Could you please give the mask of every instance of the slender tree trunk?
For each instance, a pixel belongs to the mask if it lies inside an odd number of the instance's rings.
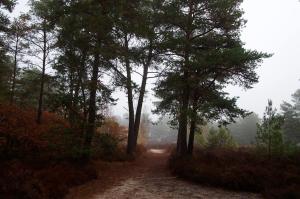
[[[75,70],[70,69],[72,70],[70,77],[71,75],[70,87],[70,91],[71,99],[69,113],[69,121],[72,127],[76,126],[78,124],[78,120],[80,117],[80,111],[78,111],[79,94],[80,86],[80,78],[81,78],[79,73],[76,73],[76,68],[78,68],[79,67],[75,66],[74,67]]]
[[[193,154],[194,146],[194,142],[196,127],[197,111],[197,98],[196,94],[194,94],[193,99],[193,110],[191,118],[190,131],[189,135],[188,150],[188,154]]]
[[[190,129],[189,139],[188,146],[188,154],[193,154],[194,146],[194,142],[196,127],[196,120],[194,116],[191,120]]]
[[[180,156],[182,156],[186,154],[187,152],[187,133],[188,115],[187,113],[188,109],[188,103],[189,95],[188,97],[188,92],[187,90],[183,92],[184,94],[182,104],[180,109],[179,122],[178,138],[177,143],[177,154]]]
[[[134,113],[133,94],[132,84],[131,73],[131,69],[129,57],[129,52],[128,47],[129,49],[128,37],[126,33],[124,40],[125,38],[125,46],[126,50],[125,61],[127,76],[127,80],[126,84],[127,90],[128,103],[129,115],[128,135],[127,152],[127,154],[133,154],[135,145],[135,137],[134,124],[135,120]]]
[[[81,65],[80,64],[81,68],[79,70],[79,82],[81,89],[82,100],[83,100],[81,107],[83,109],[84,117],[85,121],[84,119],[84,126],[87,118],[87,114],[86,99],[85,88],[84,84],[84,80],[86,80],[85,62],[86,60],[86,52],[84,51],[82,56]]]
[[[138,137],[139,133],[142,110],[146,88],[148,76],[148,71],[151,64],[153,48],[152,50],[152,41],[150,41],[150,45],[149,52],[148,56],[147,61],[144,66],[142,82],[137,106],[135,120],[134,126],[135,138],[134,148],[136,148]]]
[[[272,153],[271,150],[271,143],[272,141],[270,129],[270,118],[268,121],[268,157],[270,160],[272,155],[270,154]]]
[[[187,131],[188,119],[189,99],[189,94],[190,94],[189,90],[188,77],[187,66],[186,64],[184,71],[184,76],[183,78],[185,86],[183,87],[185,87],[182,93],[182,100],[180,109],[179,122],[178,138],[177,143],[177,155],[182,156],[186,154],[187,152]]]
[[[99,55],[97,52],[94,56],[94,61],[93,65],[91,81],[90,90],[89,109],[88,110],[88,122],[87,129],[85,137],[84,146],[84,158],[89,159],[91,150],[91,147],[92,141],[95,131],[96,112],[97,112],[96,108],[96,104],[97,84],[98,80],[99,66],[100,62]]]
[[[74,107],[77,109],[79,101],[80,86],[80,80],[81,76],[80,78],[81,75],[77,73],[76,81],[74,95]]]
[[[74,119],[74,122],[77,123],[79,118],[80,118],[80,111],[78,111],[79,97],[80,87],[80,83],[78,79],[80,78],[78,74],[77,79],[77,80],[74,92],[73,107],[76,111],[77,113]]]
[[[82,96],[81,107],[81,108],[83,111],[83,119],[81,124],[82,132],[82,137],[86,134],[86,130],[87,122],[88,112],[86,103],[87,99],[86,101],[85,87],[84,82],[86,80],[85,63],[85,54],[82,59],[81,66],[80,64],[81,68],[79,70],[79,82],[81,91],[80,91]],[[82,145],[84,144],[83,142]],[[83,138],[82,140],[84,140]]]
[[[87,110],[86,103],[87,99],[86,101],[85,87],[84,88],[83,83],[81,80],[81,90],[83,101],[83,103],[82,108],[83,106],[84,120],[85,118],[84,122],[86,122],[88,113],[87,114],[88,111]]]
[[[182,100],[180,109],[179,122],[178,140],[177,145],[177,153],[180,157],[186,155],[187,151],[187,135],[188,115],[189,107],[190,93],[189,76],[190,58],[191,42],[192,30],[191,32],[192,26],[193,5],[193,1],[189,1],[189,10],[188,23],[188,28],[186,32],[186,43],[184,49],[184,62],[185,62],[182,68],[183,74],[183,80],[182,84],[184,84],[184,87],[182,93]]]
[[[19,44],[19,37],[17,36],[15,48],[14,57],[14,66],[13,71],[12,84],[11,93],[10,100],[10,104],[13,104],[15,100],[15,91],[16,83],[17,67],[18,67],[17,64],[17,59]]]
[[[75,118],[74,117],[75,114],[74,113],[73,106],[74,108],[74,73],[72,69],[71,68],[69,77],[70,79],[70,100],[71,101],[67,102],[68,110],[69,114],[68,112],[68,118],[71,125],[72,126],[73,126],[75,122],[74,121]]]
[[[41,83],[39,97],[38,107],[37,116],[37,122],[39,125],[42,121],[43,104],[44,88],[45,76],[46,66],[47,48],[47,34],[46,30],[43,30],[43,57],[42,70]]]
[[[185,63],[183,67],[183,80],[182,84],[184,84],[184,88],[183,89],[181,98],[182,98],[180,110],[179,121],[178,139],[177,142],[177,153],[180,157],[181,156],[185,155],[187,152],[187,133],[188,117],[189,103],[190,95],[189,76],[189,68],[188,70],[189,64],[189,48],[187,45],[186,50],[185,59]]]
[[[195,119],[192,119],[191,121],[190,132],[189,137],[188,150],[188,154],[193,154],[194,146],[194,140],[196,127],[196,123]]]

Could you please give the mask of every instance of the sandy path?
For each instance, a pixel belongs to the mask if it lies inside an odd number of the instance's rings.
[[[167,168],[167,159],[168,154],[160,150],[149,150],[146,155],[139,160],[135,165],[128,165],[123,167],[119,164],[119,170],[111,170],[116,174],[119,172],[124,172],[118,177],[113,177],[113,179],[105,178],[108,181],[112,180],[107,187],[103,186],[103,180],[97,180],[72,190],[67,199],[257,199],[262,197],[256,194],[248,193],[241,193],[228,191],[220,189],[202,186],[191,183],[178,179],[170,174]]]

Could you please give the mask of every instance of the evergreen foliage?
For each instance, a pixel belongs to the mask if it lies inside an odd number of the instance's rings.
[[[207,139],[207,143],[206,146],[211,149],[214,148],[233,148],[237,146],[237,145],[230,133],[226,128],[222,127],[221,127],[218,129],[211,128],[208,135]]]
[[[276,113],[276,109],[273,108],[273,105],[271,100],[269,100],[261,124],[257,124],[257,138],[256,136],[258,146],[261,147],[266,150],[269,157],[275,154],[275,155],[282,154],[283,150],[283,138],[282,133],[283,117],[280,115]]]
[[[11,73],[9,80],[2,76],[0,80],[6,85],[1,98],[10,93],[12,102],[37,107],[37,123],[42,123],[42,111],[53,111],[67,119],[73,127],[80,127],[85,137],[83,146],[88,155],[94,137],[96,128],[102,124],[105,118],[105,109],[116,101],[111,96],[116,87],[124,90],[127,95],[129,120],[127,153],[132,154],[135,150],[140,130],[144,100],[147,90],[148,78],[155,78],[155,93],[159,100],[156,112],[172,116],[172,124],[178,127],[178,154],[183,155],[187,152],[192,153],[195,133],[197,126],[209,121],[218,121],[224,125],[240,116],[244,117],[249,113],[236,105],[237,99],[231,97],[223,90],[227,85],[232,84],[248,89],[259,80],[255,70],[268,54],[246,49],[240,38],[241,30],[246,23],[241,6],[242,0],[207,0],[201,1],[189,0],[181,1],[177,0],[165,1],[152,0],[116,1],[106,1],[30,0],[30,13],[24,15],[10,26],[12,44],[16,44],[11,51],[15,58],[12,62],[9,57],[5,58],[8,65],[1,70],[1,74]],[[10,10],[14,1],[4,1],[0,7]],[[22,70],[20,64],[23,60],[23,54],[30,69]],[[141,82],[134,82],[134,75],[141,75]],[[32,72],[37,69],[40,77]],[[189,127],[189,143],[186,142]],[[10,23],[6,19],[5,28]]]
[[[10,77],[12,73],[13,69],[12,58],[8,55],[9,49],[9,44],[7,40],[7,34],[9,30],[9,27],[10,21],[8,17],[5,13],[4,11],[7,11],[12,12],[13,8],[14,8],[15,2],[14,0],[5,0],[0,2],[0,100],[3,101],[7,101],[9,97],[10,91]]]
[[[285,140],[294,143],[299,143],[300,141],[300,90],[297,90],[292,96],[292,103],[285,102],[281,105],[281,109],[283,113],[284,119],[283,129],[284,137]]]
[[[255,70],[262,61],[262,59],[271,56],[267,54],[245,49],[240,39],[240,32],[245,23],[240,5],[242,1],[238,0],[206,1],[179,1],[175,0],[165,2],[162,7],[163,24],[161,29],[164,36],[163,49],[167,64],[163,67],[161,75],[157,82],[156,91],[157,97],[161,99],[157,107],[157,112],[166,113],[171,114],[178,123],[179,128],[178,133],[178,138],[177,149],[178,154],[184,155],[187,151],[187,137],[188,123],[191,123],[189,148],[189,152],[192,152],[193,139],[196,123],[213,118],[225,121],[231,121],[238,116],[246,116],[247,112],[237,107],[235,98],[230,98],[223,90],[228,84],[238,85],[247,89],[257,82],[258,78]]]

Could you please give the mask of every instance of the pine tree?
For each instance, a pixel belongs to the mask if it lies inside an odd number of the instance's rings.
[[[19,70],[18,65],[19,63],[24,61],[23,57],[26,55],[26,51],[28,48],[28,46],[25,39],[29,30],[28,22],[29,18],[29,16],[24,14],[19,17],[14,19],[12,23],[9,28],[8,35],[9,46],[9,50],[12,55],[13,59],[13,71],[11,80],[10,103],[15,103],[15,93],[17,77],[17,74]]]
[[[114,24],[113,17],[116,6],[115,2],[101,1],[75,1],[68,3],[61,1],[56,1],[48,0],[55,5],[51,12],[51,16],[56,19],[55,24],[58,30],[58,40],[57,45],[60,51],[58,61],[55,66],[58,74],[60,87],[67,90],[64,106],[66,108],[68,117],[73,124],[79,119],[82,121],[84,134],[83,152],[84,158],[89,158],[91,154],[91,146],[97,124],[103,120],[102,109],[108,104],[115,100],[110,96],[113,90],[110,86],[105,84],[104,78],[104,74],[109,71],[112,61],[116,56],[114,37],[112,33]],[[77,118],[72,117],[75,111]],[[83,111],[83,117],[80,116]]]
[[[31,24],[30,30],[27,36],[27,40],[30,46],[29,54],[33,59],[31,60],[37,60],[30,63],[31,66],[39,68],[41,71],[40,85],[38,102],[37,109],[37,116],[36,120],[39,125],[42,121],[42,117],[44,106],[44,88],[45,84],[46,72],[47,67],[51,65],[54,60],[52,52],[53,52],[55,41],[56,39],[54,31],[54,22],[48,12],[50,4],[45,1],[39,0],[31,0],[31,9],[30,13],[31,19],[30,26]]]
[[[0,100],[7,101],[9,100],[10,91],[9,87],[10,83],[10,78],[13,71],[13,65],[12,60],[8,53],[9,51],[9,43],[7,40],[7,34],[9,31],[9,26],[10,22],[9,17],[5,15],[4,11],[7,11],[12,12],[13,8],[14,8],[15,2],[14,0],[3,0],[5,1],[0,1]]]
[[[283,152],[283,139],[282,132],[283,118],[281,115],[277,114],[277,110],[273,108],[273,104],[271,100],[268,100],[268,105],[266,108],[263,119],[261,124],[257,124],[257,136],[256,138],[258,146],[262,147],[266,150],[269,157],[270,157],[274,154],[279,154]]]
[[[139,134],[144,99],[146,92],[147,80],[154,77],[150,77],[150,74],[155,74],[156,71],[155,64],[159,64],[159,48],[160,42],[159,31],[160,25],[158,11],[161,5],[160,1],[154,1],[144,0],[142,1],[120,1],[120,2],[115,20],[116,24],[116,40],[119,46],[119,53],[116,62],[120,63],[113,67],[120,86],[125,88],[128,101],[128,110],[129,120],[127,153],[132,154],[135,150]],[[141,83],[135,82],[133,80],[133,74],[138,74],[141,78]],[[134,96],[137,95],[137,106],[134,105]]]
[[[245,21],[242,17],[243,12],[240,8],[241,0],[215,0],[200,1],[190,0],[182,1],[174,0],[172,1],[166,1],[163,8],[164,24],[162,28],[164,36],[164,50],[169,62],[164,68],[162,77],[157,84],[157,94],[162,100],[161,105],[165,106],[177,117],[179,127],[177,149],[178,154],[183,155],[187,152],[187,134],[189,119],[189,115],[191,115],[193,104],[200,104],[210,92],[214,93],[222,89],[229,84],[237,84],[250,89],[252,84],[257,82],[258,80],[255,70],[260,62],[270,55],[244,49],[239,37],[241,29],[244,25]],[[234,99],[228,101],[234,102]]]
[[[283,128],[284,138],[288,141],[294,143],[299,143],[300,141],[300,90],[297,90],[292,96],[292,103],[284,102],[281,105],[281,110],[283,111],[284,121]]]

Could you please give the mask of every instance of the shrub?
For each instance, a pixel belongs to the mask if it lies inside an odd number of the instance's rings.
[[[82,184],[97,177],[96,170],[90,161],[82,163],[81,159],[82,151],[83,132],[79,129],[74,129],[66,122],[61,118],[54,114],[44,111],[42,124],[38,125],[35,120],[36,114],[35,110],[26,109],[22,109],[15,106],[5,105],[0,105],[0,155],[1,159],[0,170],[0,198],[29,198],[39,198],[50,199],[63,198],[70,187]],[[94,140],[92,149],[95,151],[99,148],[99,152],[94,155],[102,154],[96,157],[104,157],[113,158],[118,151],[118,144],[119,138],[109,134],[98,134]]]
[[[293,156],[299,154],[300,154],[300,149],[298,145],[297,147],[297,144],[290,142],[286,142],[283,144],[284,154],[286,156]]]
[[[34,199],[38,198],[49,199],[56,199],[63,198],[67,194],[70,187],[82,184],[88,181],[97,177],[97,172],[93,165],[87,165],[83,166],[72,163],[65,163],[55,164],[49,163],[40,168],[35,165],[26,164],[23,162],[16,160],[12,161],[8,161],[1,165],[0,170],[0,198],[15,198]]]
[[[46,146],[47,143],[43,140],[40,139],[40,135],[46,131],[47,131],[48,127],[43,125],[37,125],[34,119],[35,114],[34,111],[29,110],[25,110],[12,106],[0,105],[0,137],[3,139],[1,147],[2,157],[23,157],[29,154],[33,155],[34,153],[38,151],[42,148]]]
[[[113,158],[113,157],[116,153],[118,150],[119,140],[113,135],[106,133],[102,133],[95,135],[93,142],[93,156],[95,157],[99,157],[107,159]]]
[[[63,128],[57,127],[59,128],[52,128],[49,132],[42,136],[47,141],[48,145],[47,150],[47,156],[57,159],[71,159],[75,160],[81,158],[83,136],[82,131],[75,129],[67,128]]]
[[[300,191],[300,156],[282,157],[274,157],[270,159],[266,156],[257,154],[255,150],[246,148],[232,149],[226,149],[208,149],[197,151],[197,154],[193,157],[172,157],[170,161],[170,167],[173,173],[181,177],[200,183],[242,191],[261,192],[267,198],[277,199],[278,198],[299,198]]]
[[[206,146],[209,148],[227,148],[236,147],[237,144],[236,143],[233,138],[230,134],[228,130],[223,127],[222,127],[217,130],[216,130],[213,128],[211,128],[208,135],[207,140]]]
[[[267,152],[269,156],[276,155],[281,155],[284,151],[284,147],[282,131],[282,126],[284,121],[282,116],[276,113],[276,109],[273,108],[272,101],[270,100],[268,101],[268,105],[266,108],[263,119],[261,124],[257,124],[257,134],[256,138],[257,142],[257,146]]]
[[[36,112],[33,110],[22,109],[15,106],[4,105],[0,105],[0,154],[2,158],[7,159],[20,158],[24,159],[29,158],[34,158],[38,159],[45,158],[45,159],[52,158],[56,159],[69,158],[76,156],[81,146],[81,142],[82,136],[79,130],[71,129],[68,123],[54,114],[47,112],[43,112],[43,120],[42,124],[38,125],[35,120],[36,116]]]
[[[195,142],[197,146],[204,147],[206,144],[206,140],[204,136],[202,131],[198,131],[197,133],[196,131],[195,138]]]
[[[108,134],[112,135],[117,138],[121,140],[125,139],[127,135],[127,131],[126,127],[122,126],[118,123],[116,118],[112,117],[110,118],[106,118],[105,120],[97,130],[98,133],[104,134]]]

